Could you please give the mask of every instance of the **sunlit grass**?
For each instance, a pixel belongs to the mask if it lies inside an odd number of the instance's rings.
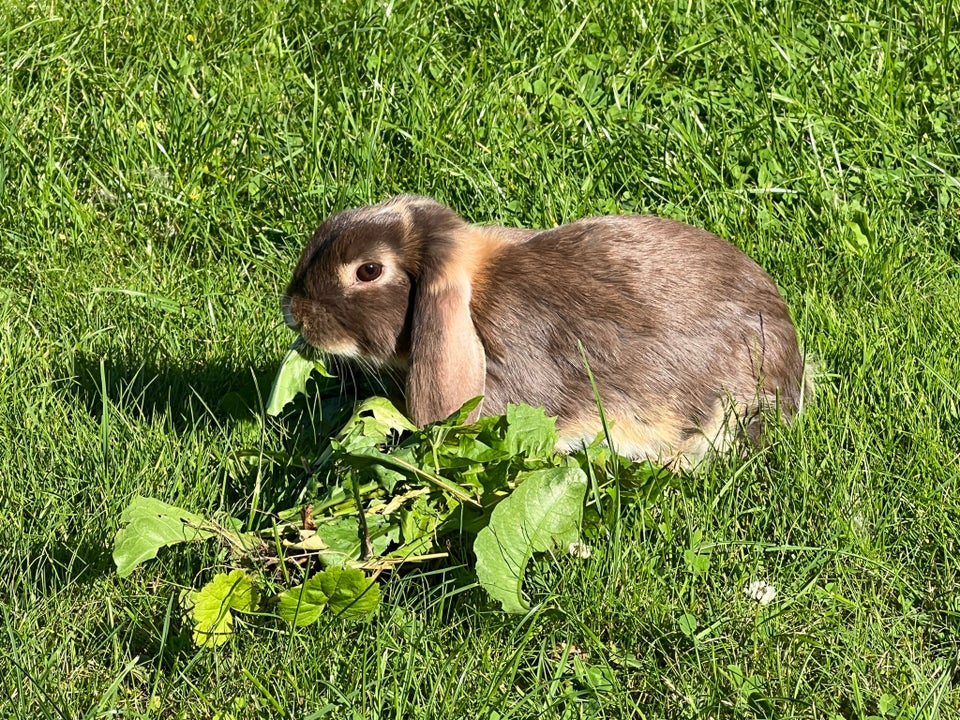
[[[0,15],[0,640],[0,715],[15,717],[167,717],[948,718],[960,716],[960,546],[960,147],[958,141],[960,32],[956,7],[928,4],[604,3],[561,4],[326,2],[309,5],[225,2],[215,4],[10,3]],[[590,560],[550,559],[534,568],[528,590],[540,604],[527,618],[503,617],[458,567],[388,579],[379,616],[367,625],[334,624],[291,635],[241,628],[236,642],[216,653],[195,650],[180,623],[179,595],[216,561],[204,551],[166,555],[126,581],[115,578],[109,551],[121,509],[136,492],[200,511],[268,505],[288,478],[269,459],[288,450],[283,428],[259,420],[267,385],[290,339],[279,316],[279,294],[311,228],[329,212],[399,192],[431,194],[475,221],[543,227],[599,212],[653,212],[685,220],[729,238],[774,274],[793,312],[805,347],[822,361],[817,400],[794,427],[777,432],[769,449],[744,461],[720,461],[646,512],[626,507],[615,546],[597,542]],[[762,608],[742,592],[753,579],[771,582],[778,597]]]

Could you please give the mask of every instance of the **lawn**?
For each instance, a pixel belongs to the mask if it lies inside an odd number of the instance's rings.
[[[0,10],[0,675],[0,717],[33,718],[838,718],[960,718],[960,11],[955,3],[728,0],[713,3],[320,1],[8,2]],[[744,459],[724,458],[669,489],[649,507],[628,506],[588,560],[549,556],[529,569],[530,614],[501,613],[460,560],[381,578],[382,604],[368,623],[333,619],[291,633],[275,621],[241,622],[232,640],[215,650],[193,646],[180,595],[210,577],[222,557],[210,546],[166,552],[125,579],[118,578],[110,555],[121,512],[138,493],[202,513],[278,509],[298,470],[292,448],[311,446],[309,413],[277,423],[260,412],[291,335],[283,326],[278,299],[310,231],[329,213],[401,192],[430,194],[474,221],[543,228],[596,213],[647,212],[677,218],[728,237],[774,275],[791,309],[804,346],[821,363],[816,400],[792,427],[776,429],[768,447]],[[743,592],[755,580],[773,584],[777,596],[764,606]]]

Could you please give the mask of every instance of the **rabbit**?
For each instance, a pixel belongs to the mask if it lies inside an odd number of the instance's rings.
[[[446,418],[475,396],[484,397],[467,419],[505,413],[508,402],[540,406],[557,419],[558,451],[574,451],[597,438],[603,427],[581,349],[593,374],[617,453],[675,468],[690,468],[742,438],[759,443],[766,415],[792,420],[810,390],[795,328],[786,305],[769,275],[735,246],[713,234],[673,220],[653,216],[623,215],[591,217],[547,230],[470,225],[453,210],[427,197],[400,195],[376,205],[337,212],[321,224],[302,253],[282,300],[283,319],[312,347],[324,353],[403,371],[407,414],[418,427]]]

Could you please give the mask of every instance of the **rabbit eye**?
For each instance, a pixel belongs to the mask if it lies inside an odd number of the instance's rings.
[[[383,267],[380,263],[366,263],[358,267],[356,274],[357,279],[362,282],[371,282],[380,277],[383,271]]]

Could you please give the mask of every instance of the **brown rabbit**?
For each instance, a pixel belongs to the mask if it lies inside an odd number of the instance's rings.
[[[758,440],[764,414],[775,410],[788,421],[800,408],[805,387],[804,365],[788,310],[771,278],[741,251],[715,235],[675,221],[649,216],[599,216],[543,231],[469,225],[452,210],[428,198],[401,195],[374,206],[337,212],[317,229],[301,257],[282,302],[285,321],[318,351],[404,369],[408,414],[419,426],[447,417],[473,396],[485,396],[472,416],[504,413],[507,403],[528,403],[558,417],[559,449],[575,449],[595,439],[602,425],[578,345],[582,343],[597,385],[617,450],[624,455],[682,466],[692,466],[713,449],[721,450],[740,434]]]

